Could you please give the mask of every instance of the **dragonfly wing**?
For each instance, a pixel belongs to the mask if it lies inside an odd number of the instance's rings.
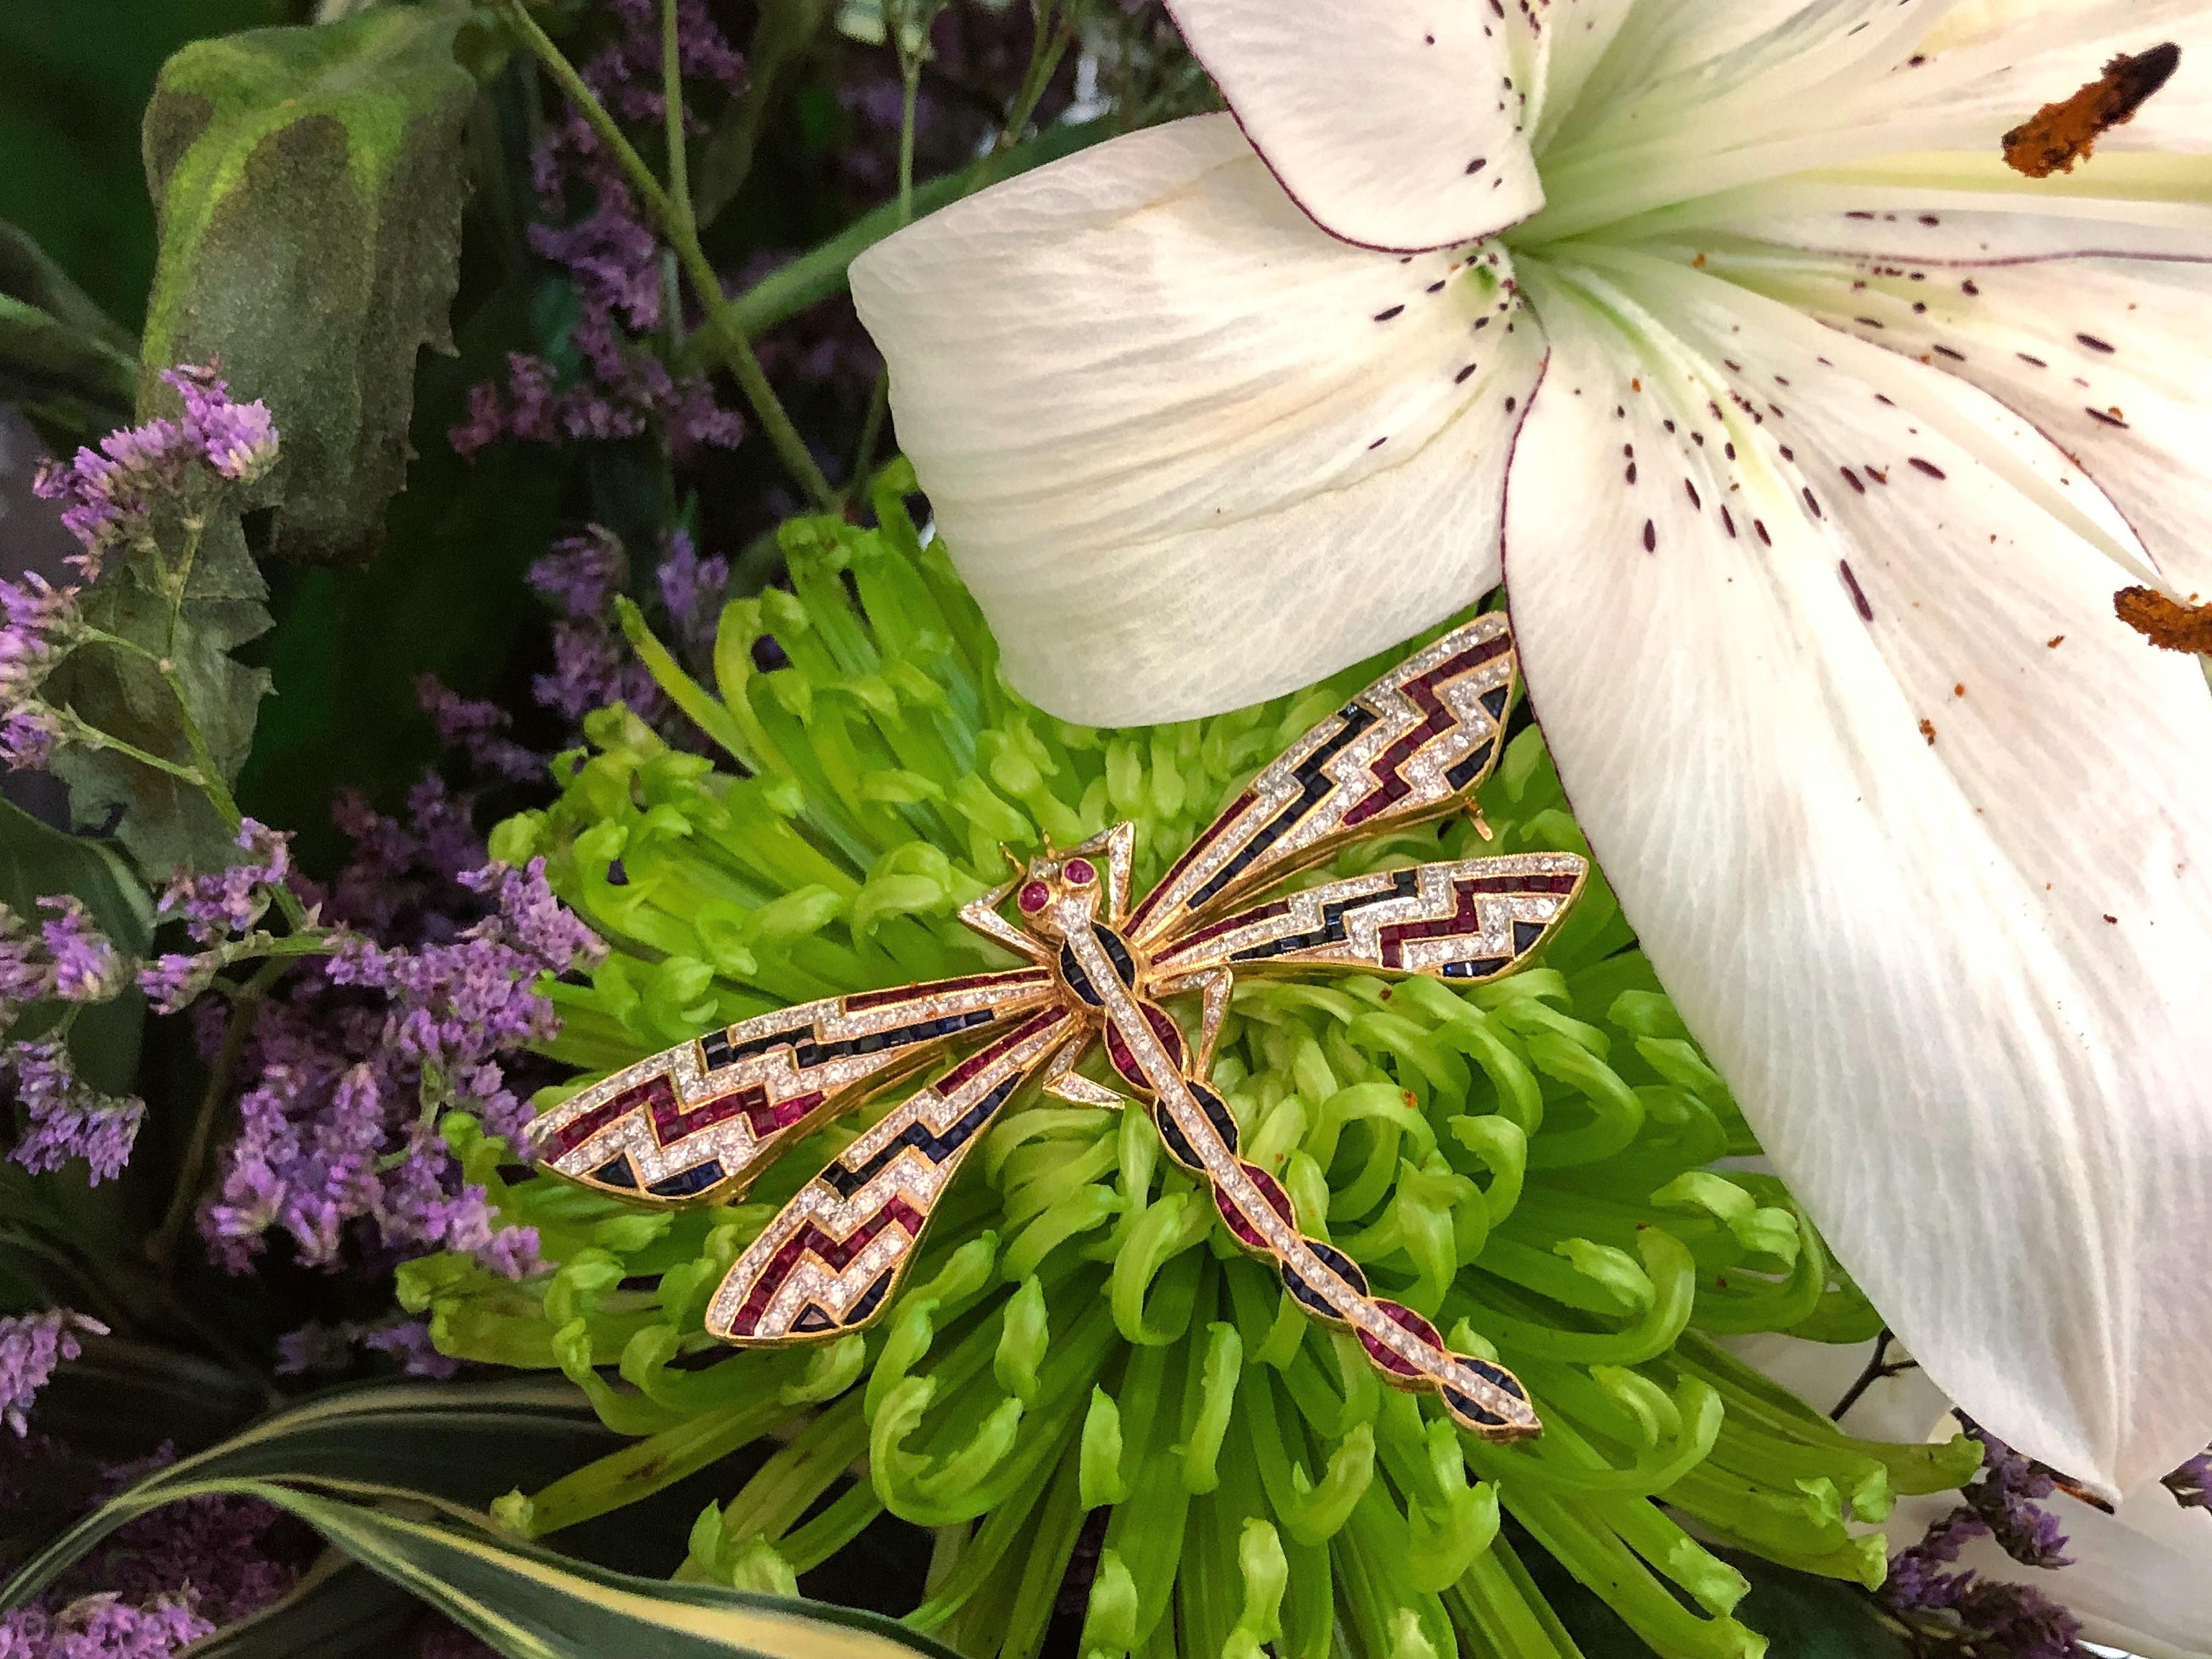
[[[1269,881],[1318,861],[1350,839],[1440,816],[1468,796],[1495,765],[1518,662],[1504,616],[1490,613],[1441,637],[1362,691],[1273,760],[1194,842],[1133,913],[1129,931],[1136,942],[1150,946]]]
[[[1480,981],[1510,972],[1542,945],[1579,896],[1589,872],[1585,860],[1572,854],[1544,852],[1433,863],[1323,884],[1206,924],[1156,951],[1150,971],[1158,978],[1178,980],[1225,965],[1239,974],[1332,967]]]
[[[530,1133],[543,1165],[582,1184],[627,1200],[665,1204],[710,1202],[742,1189],[779,1152],[827,1120],[942,1054],[953,1043],[981,1036],[1048,1003],[1053,995],[1051,975],[1042,969],[1023,969],[826,999],[760,1016],[665,1050],[595,1083],[534,1121]]]
[[[893,1109],[789,1200],[734,1263],[713,1297],[704,1322],[712,1334],[738,1345],[833,1337],[868,1322],[882,1310],[909,1262],[930,1214],[963,1160],[999,1110],[1071,1035],[1072,1016],[1056,1005],[1034,1013]]]

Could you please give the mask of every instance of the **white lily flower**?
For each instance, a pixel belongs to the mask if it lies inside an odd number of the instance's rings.
[[[2081,1621],[2086,1640],[2142,1659],[2212,1659],[2212,1513],[2185,1507],[2155,1480],[2130,1492],[2106,1514],[2061,1492],[2043,1501],[2065,1531],[2067,1567],[2053,1570],[2022,1565],[1985,1537],[1967,1544],[1955,1566],[1983,1578],[2027,1585],[2064,1606]],[[1844,1401],[1870,1358],[1872,1344],[1832,1346],[1779,1335],[1732,1339],[1729,1348],[1807,1401],[1823,1408]],[[1948,1440],[1959,1428],[1948,1401],[1919,1370],[1907,1370],[1865,1389],[1839,1419],[1842,1427],[1861,1437],[1891,1441]],[[1919,1543],[1930,1526],[1957,1507],[1956,1493],[1899,1498],[1885,1527],[1893,1554]]]
[[[1834,1247],[1945,1391],[2010,1443],[2114,1493],[2154,1477],[2212,1439],[2212,706],[2197,663],[2150,648],[2112,617],[2121,585],[2212,592],[2212,422],[2201,398],[2212,363],[2212,7],[2196,0],[2057,0],[2000,8],[1909,0],[1172,0],[1182,27],[1234,108],[1126,137],[980,194],[885,241],[853,267],[860,311],[889,357],[901,436],[1020,688],[1060,715],[1107,723],[1186,717],[1283,691],[1407,637],[1505,580],[1533,700],[1583,826],[1656,967]],[[2004,133],[2129,53],[2179,47],[2172,79],[2070,173],[2023,178],[1999,154]]]

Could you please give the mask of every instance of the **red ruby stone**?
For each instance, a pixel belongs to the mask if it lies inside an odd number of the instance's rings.
[[[1021,889],[1018,897],[1019,907],[1024,913],[1034,914],[1043,909],[1048,902],[1049,896],[1048,889],[1042,882],[1030,881]]]
[[[1070,861],[1064,866],[1063,874],[1069,884],[1080,887],[1091,884],[1096,878],[1096,869],[1087,860],[1077,859]]]

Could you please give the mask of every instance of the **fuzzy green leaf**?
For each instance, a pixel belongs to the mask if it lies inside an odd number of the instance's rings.
[[[258,705],[270,682],[266,672],[240,664],[230,652],[270,627],[266,585],[247,550],[238,516],[226,508],[210,520],[192,568],[173,637],[168,633],[167,602],[136,560],[114,559],[82,600],[84,616],[93,625],[170,658],[209,749],[227,782],[235,779],[251,745]],[[106,826],[149,876],[161,878],[179,866],[213,869],[230,862],[230,835],[204,794],[194,786],[111,750],[70,744],[57,754],[53,769],[70,787],[72,812],[80,826]],[[52,678],[50,692],[102,732],[181,764],[191,764],[174,694],[151,662],[111,649],[88,648],[75,653]]]
[[[425,344],[451,350],[447,314],[458,278],[460,217],[469,189],[462,143],[476,84],[453,56],[466,9],[427,5],[380,8],[331,25],[256,30],[191,44],[166,64],[147,114],[143,136],[150,187],[159,210],[161,248],[142,356],[142,402],[157,369],[220,357],[237,397],[265,399],[282,434],[283,458],[264,490],[280,502],[273,550],[307,559],[360,559],[375,549],[386,501],[404,485],[416,352]]]

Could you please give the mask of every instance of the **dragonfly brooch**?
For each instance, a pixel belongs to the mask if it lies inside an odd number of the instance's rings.
[[[1239,1158],[1239,1126],[1208,1073],[1237,977],[1334,969],[1479,983],[1512,972],[1544,943],[1578,896],[1588,873],[1583,858],[1550,851],[1436,862],[1325,882],[1254,904],[1252,898],[1357,841],[1467,809],[1498,757],[1517,665],[1508,622],[1490,614],[1443,635],[1351,699],[1267,765],[1133,906],[1133,825],[1123,823],[1062,854],[1048,849],[959,912],[960,920],[1029,965],[811,1001],[716,1030],[613,1073],[540,1116],[531,1131],[543,1164],[574,1182],[629,1201],[668,1205],[732,1200],[793,1142],[960,1048],[969,1052],[863,1132],[790,1200],[738,1258],[710,1299],[707,1329],[739,1346],[829,1339],[864,1326],[884,1310],[936,1205],[993,1120],[1035,1074],[1047,1095],[1111,1108],[1144,1102],[1171,1158],[1208,1184],[1222,1218],[1242,1248],[1274,1266],[1289,1293],[1316,1322],[1354,1334],[1387,1382],[1410,1391],[1435,1391],[1460,1425],[1494,1441],[1531,1437],[1541,1428],[1521,1382],[1499,1364],[1450,1350],[1429,1319],[1372,1291],[1362,1268],[1338,1248],[1302,1231],[1291,1196],[1267,1170]],[[1194,1044],[1161,1000],[1192,991],[1200,996]],[[1097,1043],[1126,1095],[1075,1070]]]

